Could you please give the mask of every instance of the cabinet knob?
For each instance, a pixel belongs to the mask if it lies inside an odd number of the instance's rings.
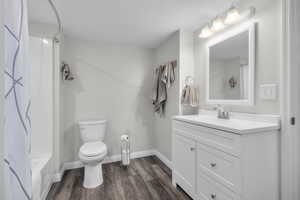
[[[211,199],[216,199],[217,195],[216,197],[216,194],[211,194]]]
[[[211,168],[212,167],[216,167],[216,163],[210,163]]]
[[[193,147],[191,147],[190,150],[193,151],[196,149]]]

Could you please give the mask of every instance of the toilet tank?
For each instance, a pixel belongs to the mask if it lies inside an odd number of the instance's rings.
[[[84,143],[86,142],[99,141],[103,141],[105,136],[106,128],[107,123],[106,120],[96,120],[92,121],[80,121],[79,124],[81,138]]]

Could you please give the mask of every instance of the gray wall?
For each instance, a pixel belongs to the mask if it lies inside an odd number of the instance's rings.
[[[180,103],[181,91],[184,86],[186,76],[194,76],[194,46],[193,33],[188,31],[178,30],[170,36],[164,41],[154,50],[155,60],[155,67],[173,60],[177,60],[176,79],[174,84],[168,91],[168,100],[166,105],[166,109],[165,116],[162,117],[155,113],[154,120],[154,148],[160,153],[164,156],[171,161],[172,147],[172,118],[174,115],[185,114],[189,114],[196,113],[198,110],[189,106],[182,106]]]
[[[194,58],[193,55],[193,34],[187,32],[177,31],[164,41],[160,46],[155,49],[149,49],[134,47],[113,45],[101,43],[97,44],[90,42],[68,37],[64,37],[62,52],[62,60],[67,62],[72,68],[75,74],[75,80],[71,82],[62,82],[61,99],[61,121],[62,126],[60,143],[62,148],[61,163],[78,160],[77,155],[81,142],[77,123],[79,120],[94,119],[99,119],[103,118],[108,120],[109,126],[105,141],[108,145],[109,149],[109,156],[119,154],[119,143],[120,135],[124,133],[128,130],[131,135],[133,147],[132,151],[139,151],[155,149],[171,160],[171,117],[179,114],[181,109],[180,104],[180,88],[182,88],[182,83],[187,75],[193,75]],[[168,90],[168,100],[166,108],[166,113],[164,117],[154,114],[151,102],[153,83],[153,79],[154,67],[176,59],[178,63],[176,70],[176,80],[174,85]],[[185,112],[190,112],[189,108],[184,108]]]
[[[161,43],[161,45],[155,49],[155,67],[173,60],[177,60],[176,76],[176,80],[174,84],[168,91],[168,97],[165,112],[165,116],[161,117],[161,116],[155,113],[154,122],[154,134],[155,132],[154,143],[155,149],[165,156],[171,161],[171,147],[172,139],[171,120],[172,116],[180,114],[179,113],[179,66],[180,38],[180,31],[177,31],[165,41]]]
[[[81,145],[82,144],[79,133],[78,121],[82,120],[99,119],[104,119],[108,120],[108,128],[104,142],[108,145],[108,156],[116,155],[120,153],[120,136],[128,131],[131,136],[133,152],[139,151],[148,150],[153,148],[153,113],[151,101],[153,67],[153,50],[143,48],[128,46],[123,46],[85,41],[73,38],[66,37],[63,43],[62,56],[62,60],[69,64],[75,76],[75,81],[62,82],[62,101],[61,108],[62,136],[61,141],[62,145],[62,161],[66,162],[78,160],[78,152]]]
[[[254,18],[252,18],[258,22],[257,30],[256,53],[256,75],[255,86],[256,90],[255,95],[255,106],[225,106],[230,110],[240,112],[263,113],[278,114],[280,110],[280,104],[279,99],[275,101],[265,101],[260,99],[258,95],[259,91],[259,85],[263,84],[276,83],[279,87],[280,79],[280,69],[282,62],[282,4],[282,0],[242,0],[240,4],[243,9],[253,5],[256,9],[256,13]],[[205,98],[205,72],[206,56],[205,47],[207,40],[199,39],[198,35],[200,30],[195,32],[194,36],[195,44],[195,77],[200,86],[201,94],[201,108],[212,108],[205,103],[206,96]]]

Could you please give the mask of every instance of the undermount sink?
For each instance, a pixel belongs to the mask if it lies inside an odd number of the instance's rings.
[[[190,115],[174,116],[173,119],[178,121],[182,121],[207,127],[226,131],[231,132],[238,134],[246,134],[259,132],[264,131],[269,131],[276,130],[280,129],[280,117],[276,115],[265,115],[255,114],[235,113],[231,113],[230,119],[223,119],[217,118],[215,112],[207,111],[203,111],[196,115]]]

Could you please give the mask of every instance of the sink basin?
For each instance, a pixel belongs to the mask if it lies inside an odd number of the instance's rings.
[[[246,134],[267,131],[280,130],[279,116],[270,115],[268,119],[268,115],[244,114],[235,114],[229,119],[220,119],[213,115],[209,114],[200,114],[198,115],[190,115],[176,116],[172,118],[178,121],[182,121],[207,127],[226,131],[231,132],[238,134]]]

